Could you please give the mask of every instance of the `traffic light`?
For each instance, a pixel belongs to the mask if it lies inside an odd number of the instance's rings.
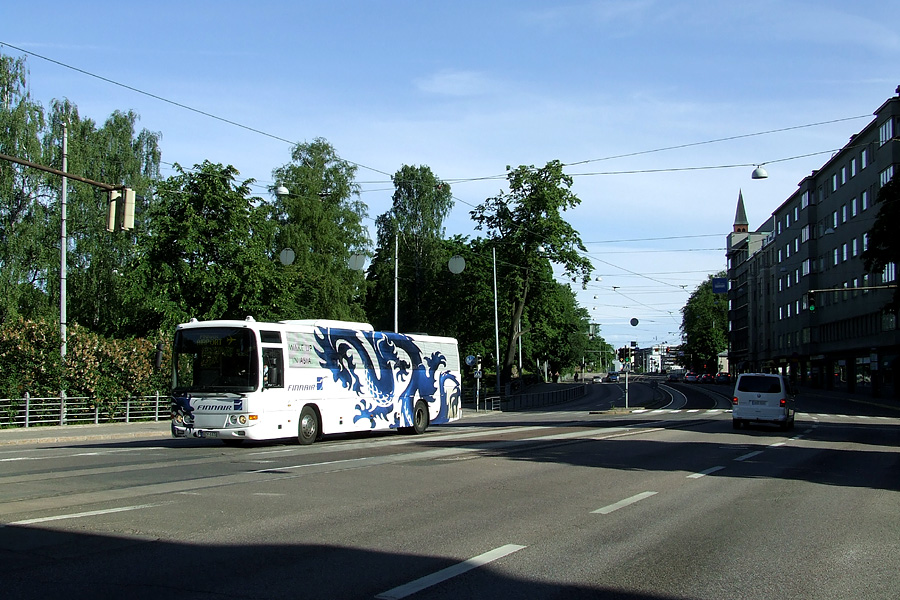
[[[136,199],[134,190],[127,188],[123,188],[116,190],[109,190],[108,195],[107,230],[111,232],[118,230],[130,230],[134,228],[135,204]]]
[[[135,193],[133,189],[125,188],[122,195],[122,213],[121,228],[124,230],[130,230],[134,229],[135,205]]]
[[[816,309],[816,293],[812,291],[806,293],[806,304],[807,308],[810,312],[814,312]]]
[[[108,194],[107,231],[112,232],[116,230],[117,210],[118,200],[121,195],[120,191],[116,190],[110,190]]]

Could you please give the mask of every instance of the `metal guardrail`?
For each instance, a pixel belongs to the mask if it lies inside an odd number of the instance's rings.
[[[107,402],[102,405],[95,398],[85,397],[31,397],[27,395],[19,399],[0,398],[0,427],[7,428],[59,425],[168,420],[170,416],[170,404],[168,396],[157,393],[151,396],[127,397],[116,403]]]
[[[582,397],[587,394],[587,386],[582,384],[566,386],[566,388],[535,393],[518,394],[511,396],[490,396],[485,398],[485,410],[503,411],[502,412],[523,410],[560,404]]]

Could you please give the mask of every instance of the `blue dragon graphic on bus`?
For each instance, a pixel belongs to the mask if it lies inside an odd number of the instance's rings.
[[[316,350],[321,366],[331,371],[334,381],[357,396],[358,400],[354,422],[369,421],[373,430],[378,422],[387,423],[389,428],[409,426],[413,421],[413,412],[416,402],[421,399],[429,405],[429,413],[434,414],[432,407],[437,402],[437,414],[429,421],[434,424],[445,423],[459,415],[461,400],[461,387],[458,377],[449,366],[447,357],[439,350],[423,350],[411,337],[401,334],[373,331],[355,331],[333,328],[318,328],[315,334]]]

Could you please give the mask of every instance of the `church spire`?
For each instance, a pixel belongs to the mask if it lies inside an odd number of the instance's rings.
[[[749,225],[745,209],[741,190],[739,190],[739,194],[734,224],[733,225],[733,229],[734,233],[746,233],[749,229]]]

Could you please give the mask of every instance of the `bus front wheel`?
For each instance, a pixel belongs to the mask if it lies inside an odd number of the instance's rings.
[[[318,416],[315,410],[309,406],[305,406],[302,410],[300,414],[298,429],[298,440],[301,445],[307,445],[311,444],[317,440],[320,434],[320,426]]]

